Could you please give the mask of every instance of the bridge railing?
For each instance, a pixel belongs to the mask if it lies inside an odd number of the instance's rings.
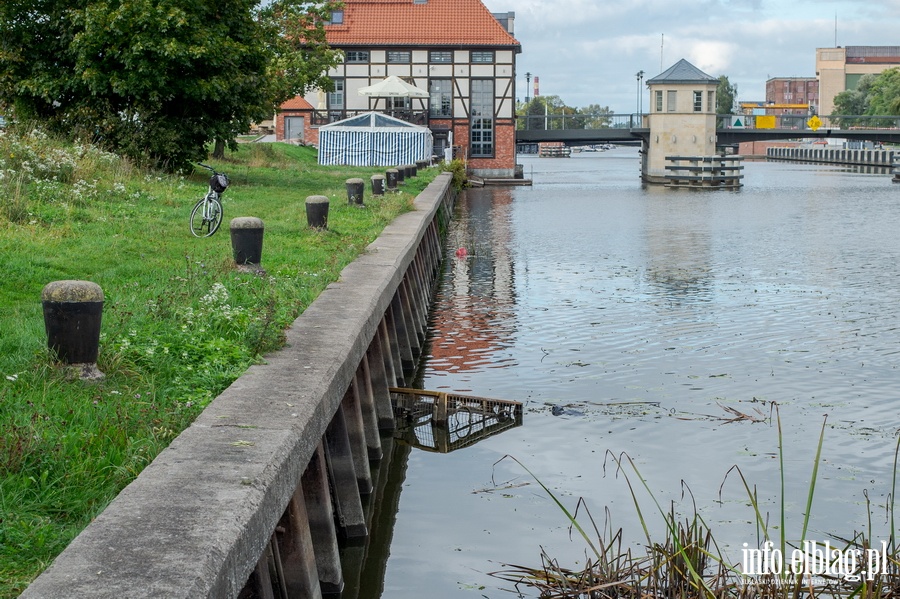
[[[900,116],[894,115],[833,115],[786,114],[782,115],[717,115],[717,128],[724,129],[736,128],[741,129],[783,129],[806,130],[813,129],[813,119],[817,119],[818,123],[814,129],[848,130],[856,130],[875,129],[879,130],[892,129],[900,129]]]
[[[562,130],[632,129],[645,127],[642,114],[615,114],[589,113],[587,114],[537,115],[521,115],[517,117],[517,130],[545,131]],[[813,128],[810,122],[813,116],[808,114],[762,115],[747,115],[719,114],[717,118],[717,129],[785,129],[808,130]],[[819,121],[817,129],[863,130],[868,129],[900,129],[900,115],[826,115],[814,117]]]
[[[642,127],[642,114],[618,114],[589,113],[585,114],[539,115],[521,115],[517,117],[517,130],[547,131],[552,130],[566,130],[629,129]]]

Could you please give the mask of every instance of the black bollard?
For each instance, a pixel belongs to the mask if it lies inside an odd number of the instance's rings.
[[[255,217],[238,217],[231,220],[230,227],[231,239],[234,259],[239,268],[243,267],[252,270],[257,270],[261,261],[264,228],[263,221]]]
[[[319,195],[307,196],[305,203],[308,227],[323,229],[327,228],[327,223],[329,208],[329,199],[325,196]]]
[[[370,179],[371,179],[372,194],[375,196],[379,196],[384,195],[385,191],[385,177],[382,175],[372,175]]]
[[[80,368],[79,377],[83,379],[102,379],[105,375],[97,369],[96,363],[99,352],[99,342],[104,296],[101,288],[93,282],[74,280],[65,280],[48,283],[43,289],[41,297],[49,349],[55,353],[59,360],[68,365]]]
[[[397,191],[399,180],[399,174],[398,169],[389,169],[386,171],[387,191]]]
[[[406,172],[405,165],[401,165],[396,167],[397,173],[397,180],[398,184],[403,183],[406,176]]]
[[[418,168],[416,164],[412,163],[408,164],[410,165],[407,165],[408,171],[408,176],[411,177],[416,177],[418,174],[417,170]]]
[[[352,178],[345,181],[348,198],[348,203],[352,205],[363,206],[364,192],[364,181],[359,178]]]

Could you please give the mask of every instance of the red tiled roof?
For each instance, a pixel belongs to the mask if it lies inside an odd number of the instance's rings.
[[[429,0],[417,4],[411,0],[344,0],[344,23],[326,26],[328,44],[337,47],[352,45],[407,46],[506,46],[518,50],[520,44],[492,15],[480,0]]]
[[[280,108],[283,109],[312,110],[313,110],[313,106],[301,96],[295,96],[295,97],[283,103]]]

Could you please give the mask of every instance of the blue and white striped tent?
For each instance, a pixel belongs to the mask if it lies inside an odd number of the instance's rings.
[[[433,138],[430,130],[377,112],[369,112],[319,127],[319,140],[318,163],[322,165],[386,166],[402,165],[430,159],[433,151]]]

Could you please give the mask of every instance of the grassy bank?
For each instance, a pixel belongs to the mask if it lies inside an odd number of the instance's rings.
[[[215,396],[263,354],[280,346],[284,329],[392,219],[410,208],[412,199],[435,177],[432,171],[402,184],[404,192],[375,199],[366,194],[366,209],[348,206],[344,181],[350,177],[368,177],[384,170],[317,166],[314,149],[277,144],[248,144],[211,166],[230,175],[231,185],[223,198],[225,217],[220,233],[200,240],[189,235],[188,220],[193,203],[206,191],[206,172],[180,177],[141,172],[115,156],[91,148],[66,146],[33,131],[19,136],[8,131],[0,136],[0,261],[5,272],[0,280],[0,337],[0,598],[18,594]],[[91,384],[69,380],[47,351],[40,296],[44,284],[63,279],[87,279],[100,285],[105,295],[99,366],[106,380]],[[265,277],[234,271],[227,222],[236,216],[257,216],[266,223],[262,262]],[[331,197],[328,231],[307,230],[304,201],[309,194]]]

